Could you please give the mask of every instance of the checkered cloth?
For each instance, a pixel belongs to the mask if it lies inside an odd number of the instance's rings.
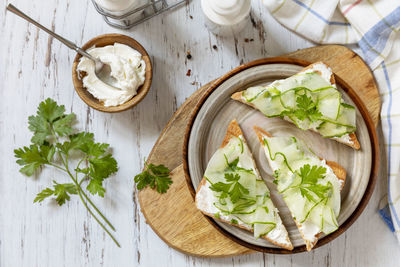
[[[383,103],[381,113],[381,119],[387,155],[388,173],[388,206],[379,211],[396,235],[400,242],[400,172],[399,168],[400,162],[400,32],[400,0],[262,0],[271,13],[281,24],[306,38],[318,43],[333,43],[346,44],[357,43],[362,51],[362,57],[373,71],[378,84]]]

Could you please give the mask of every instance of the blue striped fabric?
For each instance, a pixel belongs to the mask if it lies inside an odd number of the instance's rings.
[[[273,16],[283,25],[305,37],[315,42],[328,43],[358,43],[362,53],[363,58],[373,71],[382,96],[381,122],[384,135],[384,141],[387,151],[388,205],[379,211],[383,219],[394,232],[400,241],[400,125],[400,90],[400,63],[400,1],[386,0],[338,0],[334,1],[318,0],[292,0],[288,1],[276,0],[263,0],[267,8],[271,11]]]
[[[392,149],[391,145],[392,141],[392,135],[393,131],[391,119],[392,101],[393,103],[392,94],[392,88],[388,72],[386,66],[384,62],[381,63],[387,85],[389,95],[388,106],[386,113],[387,115],[388,132],[388,136],[387,140],[389,144],[387,154],[388,152],[388,194],[389,206],[392,216],[396,222],[396,224],[400,226],[400,222],[398,214],[396,210],[392,205],[393,201],[392,195],[390,190],[391,184],[390,174],[392,169]],[[383,217],[384,220],[387,220],[387,218]],[[393,225],[393,222],[390,223]]]
[[[395,34],[394,33],[392,28],[398,28],[400,25],[400,7],[398,7],[383,19],[376,24],[367,32],[363,36],[358,43],[360,47],[364,54],[364,60],[368,63],[366,64],[370,64],[379,56],[381,56],[381,53],[386,46],[388,40],[391,34]],[[382,58],[383,61],[383,55]]]
[[[349,26],[350,26],[350,23],[339,22],[335,21],[330,21],[326,19],[321,15],[311,8],[307,6],[307,5],[302,2],[298,0],[292,0],[293,2],[302,7],[306,9],[311,13],[317,17],[319,19],[325,23],[329,25]]]

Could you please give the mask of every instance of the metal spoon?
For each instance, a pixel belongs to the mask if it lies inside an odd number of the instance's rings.
[[[111,67],[107,63],[103,62],[99,59],[94,57],[78,46],[72,42],[64,38],[50,30],[28,16],[11,4],[8,4],[6,9],[26,20],[41,29],[60,41],[68,47],[74,50],[81,55],[90,59],[95,63],[95,74],[100,80],[109,85],[115,87],[115,79],[110,75],[111,71]]]

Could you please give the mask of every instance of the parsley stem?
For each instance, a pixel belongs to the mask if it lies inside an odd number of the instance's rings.
[[[78,163],[76,169],[79,169],[81,163],[85,160],[87,160],[88,157],[86,156],[82,158]],[[76,180],[78,180],[78,171],[76,171],[76,175],[75,176]],[[82,182],[78,183],[81,184],[81,183]],[[85,175],[84,177],[86,177]]]
[[[63,171],[67,172],[67,170],[66,169],[54,164],[49,162],[48,164],[51,166],[52,166]]]
[[[78,190],[78,192],[83,202],[82,193],[85,198],[92,206],[103,219],[110,227],[114,232],[115,230],[114,226],[108,221],[108,220],[100,211],[93,202],[89,198],[81,187],[81,183],[83,179],[78,183],[77,174],[76,172],[76,178],[73,176],[69,169],[68,159],[68,155],[66,155],[64,163],[66,171],[75,184]],[[98,219],[94,215],[87,205],[85,201],[84,204],[86,208],[87,208],[90,213],[94,216],[96,220],[100,223]],[[120,248],[118,242],[116,242],[115,238],[111,236],[112,238],[117,244]],[[82,161],[82,160],[77,164],[79,165]],[[105,231],[110,234],[108,230]],[[101,224],[103,228],[105,227]],[[59,154],[61,158],[61,154]]]
[[[78,193],[82,201],[87,209],[90,213],[102,227],[111,237],[114,241],[120,248],[120,246],[113,236],[110,233],[98,219],[89,208],[84,200],[82,196],[82,194],[85,198],[92,206],[104,220],[111,228],[114,232],[115,230],[114,226],[106,219],[106,218],[95,205],[86,194],[73,176],[68,167],[67,168],[67,172],[68,174],[75,184],[78,190]]]
[[[77,177],[76,179],[69,170],[68,162],[68,158],[67,156],[65,161],[66,167],[66,171],[75,184],[78,190],[78,192],[81,192],[85,198],[103,219],[110,227],[114,232],[115,230],[115,228],[102,213],[91,200],[84,191],[81,187],[81,182],[82,184],[83,179],[78,183]],[[85,205],[86,207],[86,202]]]
[[[88,206],[86,202],[85,202],[83,198],[80,190],[78,190],[78,194],[81,200],[88,211],[98,223],[103,229],[111,238],[115,243],[118,247],[121,247],[117,240],[115,238],[108,230],[100,221],[91,210]]]
[[[116,231],[115,228],[102,213],[91,200],[79,185],[78,183],[79,189],[85,198],[103,219],[110,227],[113,231]]]

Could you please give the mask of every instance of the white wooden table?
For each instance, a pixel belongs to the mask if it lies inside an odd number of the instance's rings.
[[[106,114],[88,108],[74,91],[71,76],[71,66],[75,53],[36,28],[5,10],[8,0],[0,3],[0,182],[0,266],[231,266],[399,266],[400,247],[377,213],[378,203],[386,193],[386,177],[381,175],[373,195],[365,211],[354,225],[344,234],[329,244],[311,252],[290,256],[272,255],[257,253],[251,255],[222,259],[210,259],[196,258],[182,254],[168,247],[152,230],[146,223],[137,202],[133,178],[143,167],[143,160],[148,154],[161,131],[177,108],[199,87],[242,63],[264,57],[275,56],[314,45],[285,29],[274,20],[258,0],[252,2],[252,21],[240,35],[229,38],[217,38],[205,29],[199,0],[194,0],[188,5],[169,13],[157,17],[129,31],[123,32],[109,27],[96,12],[89,0],[59,0],[55,1],[23,0],[11,1],[18,7],[45,25],[49,25],[59,33],[80,44],[100,34],[115,32],[121,32],[135,38],[146,48],[152,59],[154,80],[150,92],[140,104],[131,110],[118,114]],[[54,202],[46,201],[41,204],[32,204],[36,193],[48,185],[51,180],[67,181],[66,177],[54,170],[46,170],[38,178],[27,178],[20,174],[13,155],[13,149],[29,143],[31,135],[27,128],[27,117],[35,112],[39,102],[48,96],[65,105],[67,110],[76,113],[79,121],[78,127],[95,133],[96,140],[111,143],[120,168],[118,174],[106,182],[107,193],[104,199],[95,200],[117,229],[117,238],[123,247],[119,249],[90,216],[76,197],[60,208]],[[193,55],[191,59],[186,58],[187,50]],[[386,162],[383,154],[382,165]]]

